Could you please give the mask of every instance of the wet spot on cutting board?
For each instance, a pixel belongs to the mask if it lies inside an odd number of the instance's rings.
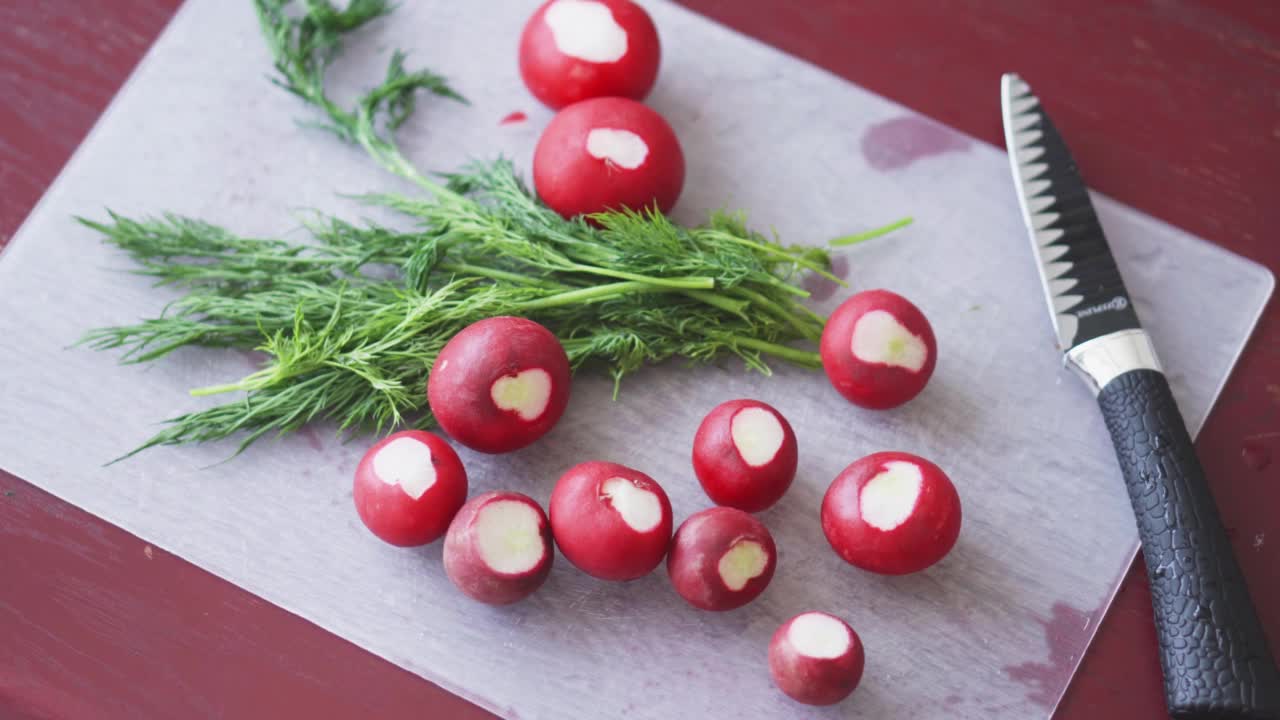
[[[1100,610],[1086,611],[1075,608],[1065,603],[1054,603],[1049,620],[1041,621],[1044,627],[1049,652],[1046,660],[1042,662],[1029,662],[1003,667],[1007,677],[1027,687],[1027,698],[1038,705],[1052,709],[1061,691],[1065,688],[1087,639]]]
[[[814,273],[809,273],[803,283],[804,288],[811,293],[811,299],[821,301],[831,297],[841,286],[837,283],[827,278]],[[846,279],[850,270],[848,259],[841,254],[832,255],[832,262],[831,273],[842,280]]]
[[[502,118],[499,124],[502,125],[508,125],[521,123],[527,121],[527,115],[521,111],[513,111]]]
[[[956,131],[918,115],[909,115],[891,119],[871,126],[864,134],[861,141],[861,151],[867,162],[876,170],[889,171],[907,167],[919,159],[951,152],[963,151],[969,148],[971,141]]]
[[[310,448],[316,452],[322,452],[325,447],[324,443],[319,433],[315,428],[308,426],[303,426],[298,432]]]

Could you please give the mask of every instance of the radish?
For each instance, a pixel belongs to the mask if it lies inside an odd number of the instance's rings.
[[[519,68],[526,86],[543,103],[555,109],[589,98],[612,96],[641,100],[648,94],[657,76],[661,52],[656,28],[645,10],[629,0],[553,0],[540,6],[524,27],[519,50]]]
[[[674,588],[688,603],[699,609],[714,611],[725,611],[743,606],[761,594],[770,582],[776,566],[776,546],[767,528],[753,516],[737,508],[715,507],[698,512],[686,519],[675,534],[667,560],[667,568]]]
[[[390,435],[370,448],[359,462],[354,476],[353,497],[358,515],[369,530],[382,540],[397,546],[416,546],[431,542],[443,535],[466,498],[468,485],[466,471],[456,452],[439,436],[423,431],[404,431]]]
[[[937,348],[930,322],[917,307],[901,296],[886,290],[870,290],[855,294],[843,303],[830,317],[821,338],[820,350],[824,369],[832,385],[850,402],[869,409],[885,409],[898,406],[914,398],[926,385],[935,368]]]
[[[563,414],[570,396],[570,367],[565,351],[555,336],[543,326],[530,320],[514,317],[495,317],[476,322],[459,332],[441,350],[428,377],[428,398],[430,407],[442,429],[463,445],[482,452],[497,453],[508,452],[528,445],[550,431]]]
[[[487,492],[468,501],[457,514],[448,529],[443,550],[443,560],[446,573],[455,586],[474,600],[493,605],[511,604],[528,596],[543,584],[551,571],[554,555],[549,522],[541,507],[531,497],[515,492]]]
[[[821,509],[821,525],[829,543],[844,560],[862,569],[888,575],[901,575],[923,570],[943,558],[956,543],[961,524],[961,505],[955,486],[939,467],[923,458],[903,452],[879,452],[857,460],[838,475],[825,494]]]
[[[769,648],[770,671],[776,685],[793,700],[810,705],[832,705],[849,696],[859,684],[864,668],[864,650],[860,638],[846,622],[830,614],[819,612],[808,612],[796,616],[781,625],[773,636]]]
[[[600,579],[621,581],[639,578],[651,572],[665,557],[670,542],[673,523],[671,505],[665,492],[657,482],[642,472],[611,462],[591,461],[574,466],[563,474],[553,490],[549,506],[552,531],[557,545],[568,560],[586,573]]]
[[[773,505],[791,485],[797,469],[798,455],[796,436],[789,423],[776,409],[762,402],[748,399],[727,401],[716,407],[704,418],[694,438],[692,459],[695,472],[704,490],[714,503],[751,512],[760,512]]]
[[[655,207],[665,213],[674,206],[682,189],[685,171],[684,156],[675,132],[659,114],[638,102],[622,98],[598,98],[577,103],[561,110],[545,129],[536,146],[533,163],[533,177],[538,196],[551,208],[566,218],[624,208],[639,211]]]

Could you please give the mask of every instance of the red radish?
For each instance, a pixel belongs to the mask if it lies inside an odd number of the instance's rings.
[[[543,326],[533,321],[515,317],[495,317],[473,323],[453,337],[440,352],[429,375],[428,384],[429,405],[442,429],[460,443],[478,451],[490,453],[508,452],[528,445],[550,431],[562,415],[568,403],[570,391],[570,367],[565,351],[555,336]]]
[[[828,613],[808,612],[796,616],[780,626],[773,636],[769,648],[769,666],[775,684],[792,699],[808,705],[831,705],[839,702],[851,694],[858,685],[864,669],[864,650],[860,638],[846,622]]]
[[[554,553],[549,522],[541,507],[530,497],[516,492],[487,492],[468,501],[458,513],[449,527],[443,550],[443,560],[446,573],[455,586],[474,600],[493,605],[509,604],[527,597],[543,584],[551,571]]]
[[[645,10],[629,0],[552,0],[540,6],[524,27],[519,50],[520,72],[527,87],[542,102],[555,109],[589,98],[614,96],[642,100],[648,93],[656,80],[660,59],[660,44],[655,26]]]
[[[670,542],[673,523],[671,505],[665,492],[658,483],[644,473],[615,463],[592,461],[574,466],[562,475],[554,488],[549,505],[551,525],[557,545],[568,560],[589,575],[606,580],[631,580],[648,574],[663,560]]]
[[[566,218],[624,208],[639,211],[656,207],[666,213],[675,205],[683,186],[685,169],[683,152],[674,131],[659,114],[638,102],[622,98],[598,98],[577,103],[562,110],[546,127],[536,146],[533,163],[533,177],[538,196],[551,208]]]
[[[764,591],[773,576],[776,564],[776,546],[767,528],[753,516],[736,508],[714,507],[696,513],[688,518],[676,532],[667,558],[667,568],[674,588],[688,603],[700,609],[715,611],[731,610],[749,603]]]
[[[832,385],[849,401],[865,408],[884,409],[898,406],[914,398],[926,385],[935,368],[937,347],[930,323],[917,307],[901,296],[886,290],[870,290],[855,294],[843,303],[831,316],[822,335],[820,349],[824,369]]]
[[[923,458],[903,452],[879,452],[857,460],[838,475],[825,494],[821,509],[822,528],[830,544],[844,560],[862,569],[888,575],[902,575],[922,570],[941,560],[956,543],[961,524],[961,505],[956,489],[945,473],[934,464]]]
[[[456,452],[439,436],[423,431],[404,431],[390,435],[369,449],[358,464],[354,478],[353,497],[360,519],[376,536],[391,544],[399,546],[416,546],[431,542],[443,535],[466,498],[468,485],[466,472]]]
[[[770,405],[755,400],[740,399],[723,403],[712,410],[703,420],[695,436],[693,446],[693,466],[700,483],[713,502],[751,512],[761,512],[776,503],[790,486],[795,476],[798,460],[797,441],[793,430],[785,418]]]

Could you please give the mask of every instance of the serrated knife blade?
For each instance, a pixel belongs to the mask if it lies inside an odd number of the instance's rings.
[[[1004,127],[1013,180],[1050,313],[1065,360],[1094,391],[1111,436],[1136,519],[1151,588],[1168,708],[1172,717],[1193,719],[1280,718],[1280,675],[1277,670],[1191,440],[1147,334],[1143,330],[1081,176],[1064,140],[1027,83],[1014,74],[1005,74],[1000,82]]]

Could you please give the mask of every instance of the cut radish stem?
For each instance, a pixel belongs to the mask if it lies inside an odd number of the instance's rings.
[[[583,101],[565,108],[546,127],[535,149],[533,168],[534,183],[539,197],[551,208],[566,218],[624,208],[638,211],[655,208],[667,213],[675,204],[683,186],[685,169],[683,152],[673,130],[659,114],[633,99],[611,97]]]
[[[864,650],[860,638],[846,622],[834,616],[820,612],[808,612],[796,616],[780,626],[773,636],[769,648],[769,666],[775,684],[787,695],[798,702],[811,705],[829,705],[837,703],[849,696],[859,684],[864,668]]]
[[[551,430],[566,409],[570,391],[570,368],[564,349],[554,335],[538,323],[523,318],[497,317],[476,322],[455,335],[440,352],[428,378],[428,396],[430,407],[442,429],[459,442],[475,450],[492,453],[506,452],[526,446]]]
[[[795,476],[798,460],[797,440],[790,424],[776,409],[760,401],[741,399],[726,402],[713,409],[703,420],[694,438],[692,459],[695,472],[705,492],[715,504],[733,507],[749,512],[761,512],[776,503],[789,488]]]
[[[471,598],[492,605],[509,604],[527,597],[544,583],[550,572],[554,556],[549,522],[541,507],[530,497],[517,492],[488,492],[468,501],[458,513],[449,527],[442,556],[446,573],[455,586]]]
[[[642,577],[652,571],[662,560],[670,542],[673,524],[671,505],[665,492],[658,483],[644,473],[615,463],[592,461],[576,465],[561,476],[553,491],[550,502],[551,526],[557,545],[568,560],[583,571],[599,579],[621,581]]]
[[[956,489],[945,473],[934,464],[918,456],[900,452],[881,452],[864,457],[847,467],[832,483],[824,497],[821,510],[822,528],[830,544],[844,560],[862,569],[889,575],[901,575],[922,570],[941,560],[956,543],[961,524],[961,505]]]
[[[674,588],[688,603],[700,609],[715,611],[729,610],[743,606],[761,594],[770,582],[776,566],[776,547],[770,533],[761,522],[746,512],[731,507],[715,507],[694,514],[683,523],[675,534],[667,561],[667,568]]]
[[[553,0],[540,6],[525,26],[519,47],[519,68],[526,87],[542,102],[555,110],[585,99],[614,96],[641,100],[648,94],[657,77],[661,52],[656,28],[645,10],[629,0]]]
[[[465,470],[456,452],[439,436],[424,431],[404,431],[389,436],[369,449],[358,464],[354,478],[353,497],[360,519],[376,536],[393,545],[416,546],[431,542],[443,535],[466,498],[468,484]]]
[[[832,385],[853,404],[872,409],[884,409],[898,406],[912,399],[923,390],[934,370],[936,361],[936,342],[930,323],[917,307],[901,296],[886,290],[871,290],[856,294],[844,302],[830,317],[821,338],[820,350],[824,369]]]

